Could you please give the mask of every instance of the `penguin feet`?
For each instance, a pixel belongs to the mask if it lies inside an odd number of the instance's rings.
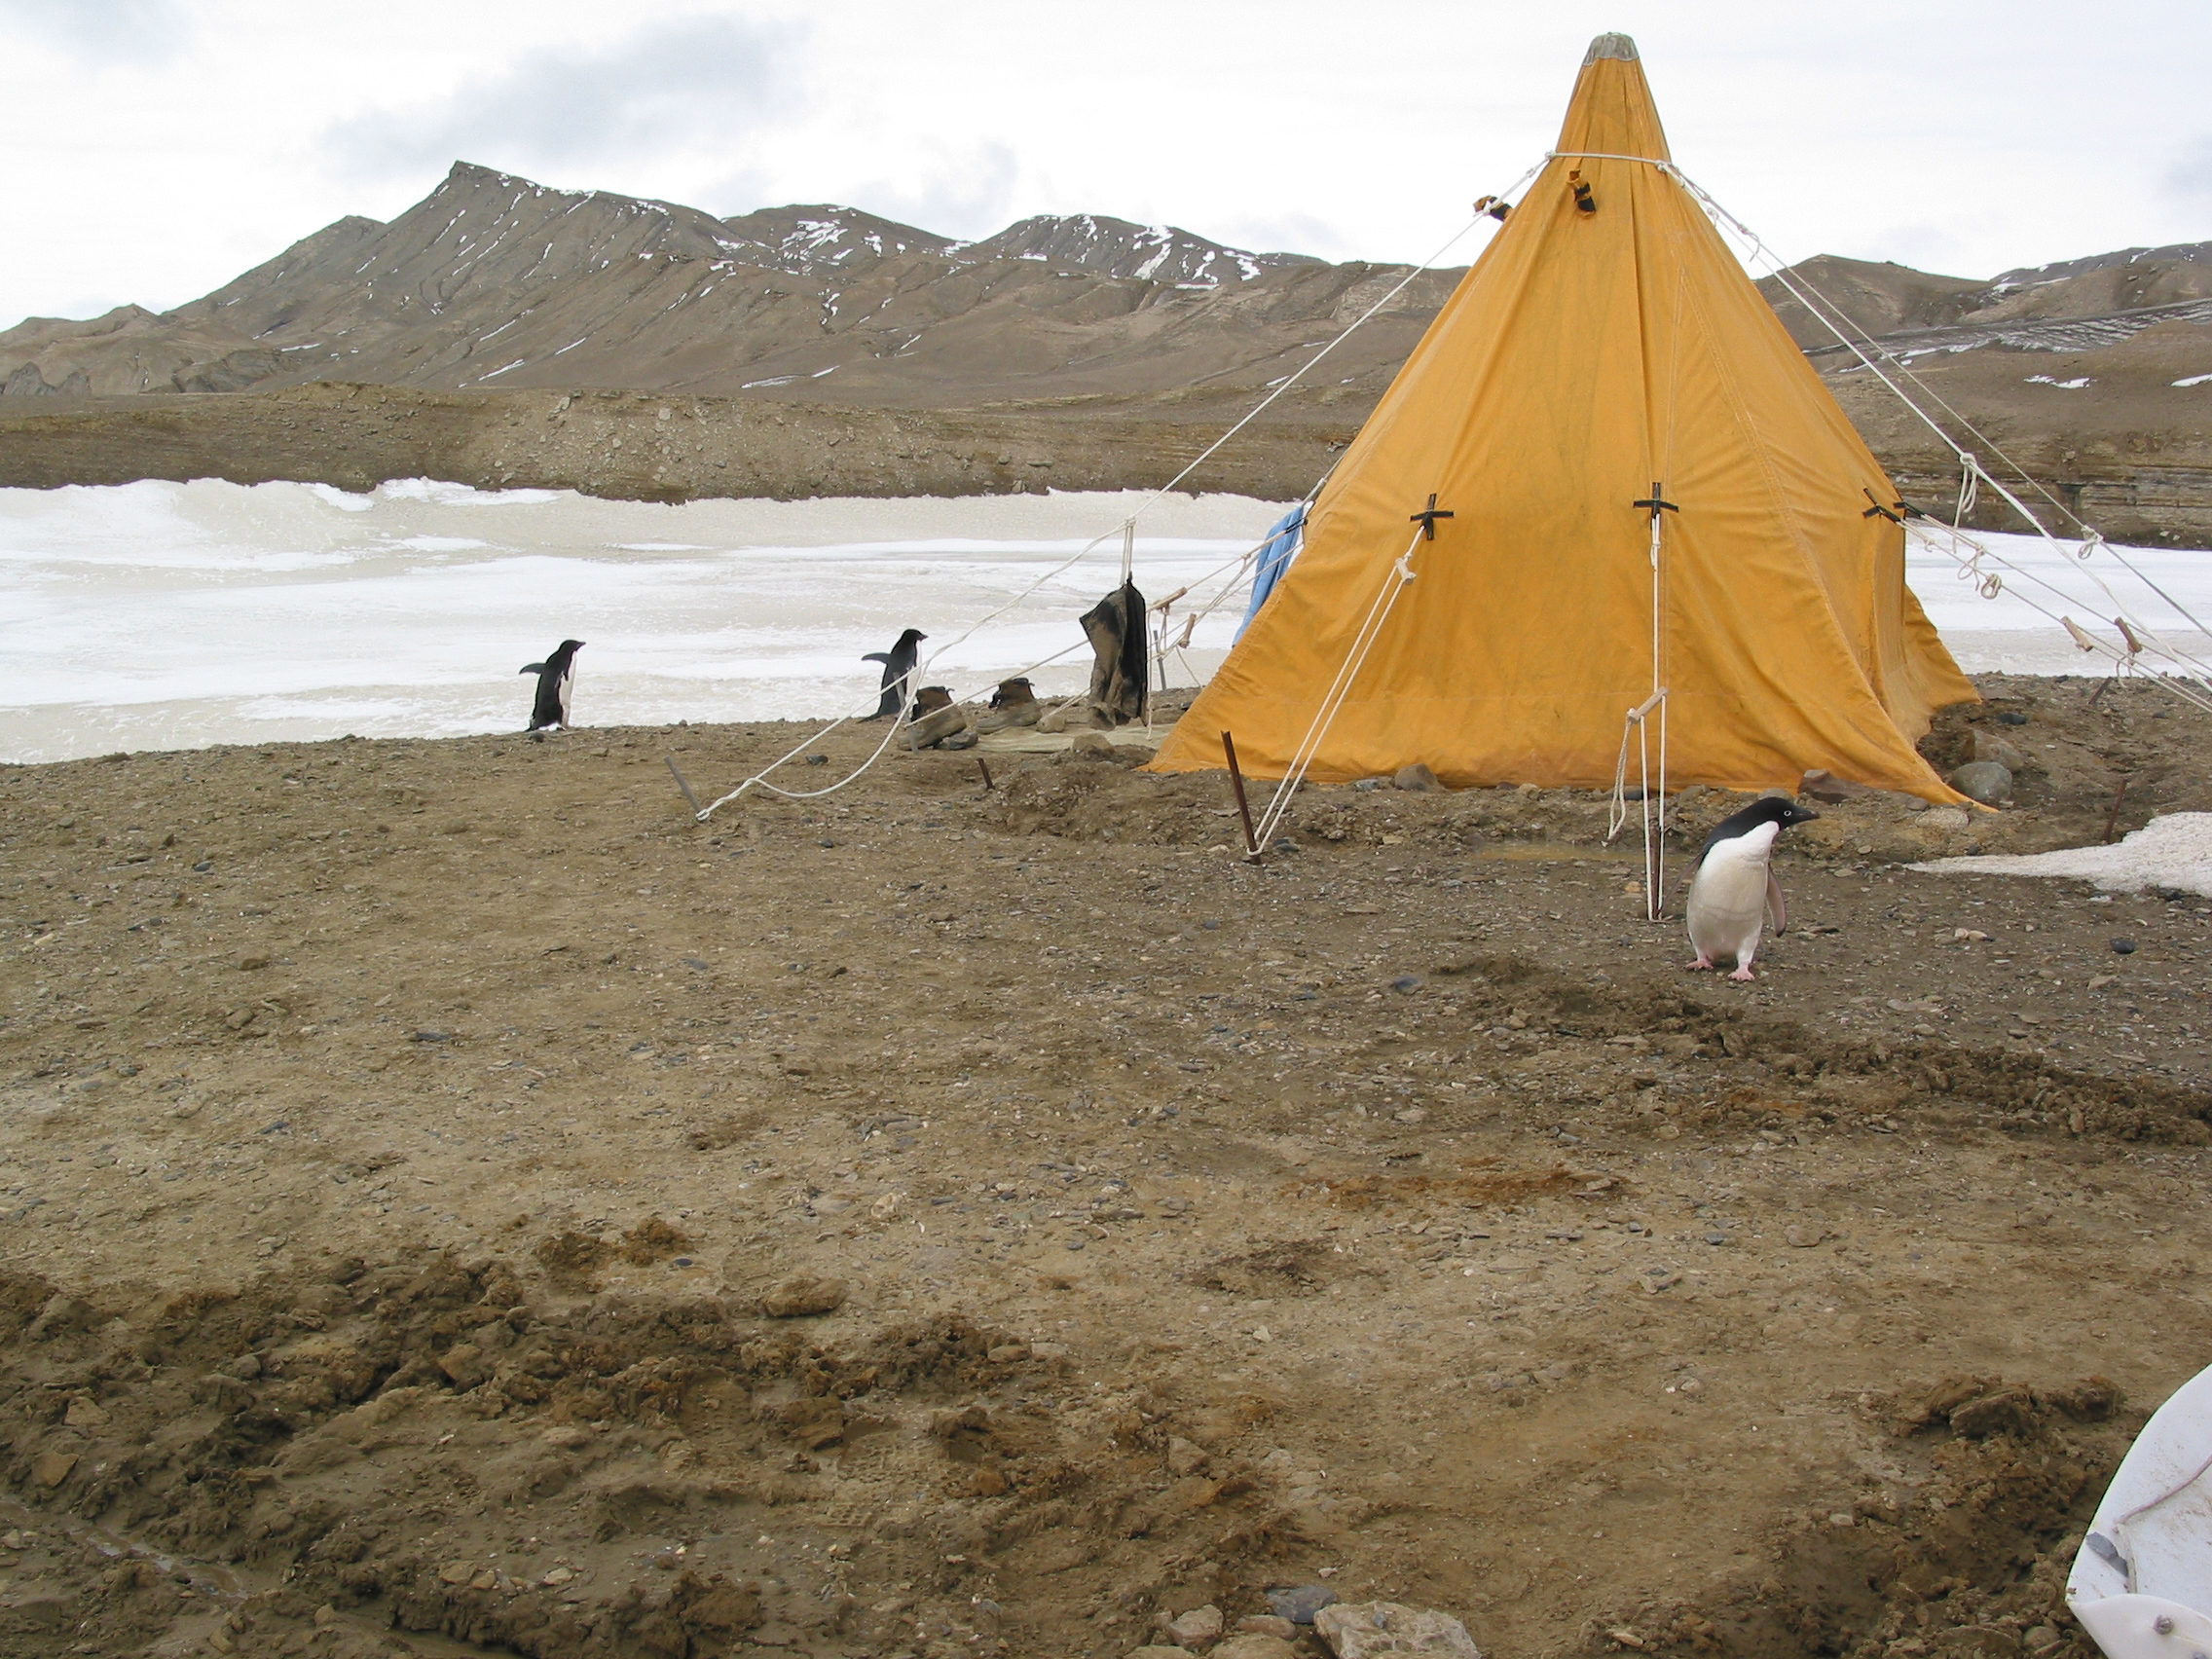
[[[1686,971],[1696,972],[1714,970],[1716,965],[1708,957],[1701,954],[1697,960],[1686,966]]]
[[[1730,979],[1742,982],[1751,982],[1756,978],[1748,962],[1737,967],[1729,976]]]

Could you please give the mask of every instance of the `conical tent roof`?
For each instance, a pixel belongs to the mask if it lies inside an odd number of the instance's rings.
[[[1445,783],[1603,787],[1612,782],[1627,712],[1666,685],[1670,784],[1793,789],[1808,769],[1943,801],[1959,800],[1913,749],[1936,707],[1976,698],[1905,584],[1903,529],[1881,511],[1897,500],[1891,482],[1667,161],[1666,140],[1632,41],[1613,34],[1594,42],[1576,84],[1557,152],[1439,314],[1317,498],[1298,559],[1151,765],[1160,771],[1222,766],[1225,728],[1249,773],[1284,777],[1403,555],[1413,572],[1318,743],[1309,777],[1345,782],[1425,761]],[[1665,500],[1657,572],[1651,547],[1654,481]],[[1425,540],[1411,517],[1429,504],[1446,513]]]

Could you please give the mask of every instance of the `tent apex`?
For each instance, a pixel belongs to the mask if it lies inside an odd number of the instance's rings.
[[[1626,34],[1609,32],[1594,37],[1584,58],[1584,67],[1603,59],[1638,61],[1641,55],[1632,37]]]

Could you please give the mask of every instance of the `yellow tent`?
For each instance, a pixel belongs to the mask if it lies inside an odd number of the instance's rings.
[[[1975,697],[1907,587],[1894,487],[1677,174],[1632,41],[1606,34],[1586,56],[1554,156],[1432,324],[1314,502],[1302,552],[1151,766],[1168,772],[1222,766],[1225,729],[1248,773],[1283,778],[1310,747],[1310,778],[1344,782],[1424,761],[1448,785],[1607,786],[1622,749],[1626,714],[1664,687],[1669,784],[1794,789],[1808,769],[1943,801],[1959,800],[1913,749],[1936,707]],[[1349,673],[1349,689],[1323,719],[1331,682]]]

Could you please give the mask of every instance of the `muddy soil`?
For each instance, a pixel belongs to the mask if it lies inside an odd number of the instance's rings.
[[[1222,780],[1143,775],[1123,756],[1006,757],[903,754],[823,802],[748,801],[693,825],[662,760],[722,788],[803,734],[766,724],[221,750],[0,770],[0,1649],[12,1654],[1124,1655],[1193,1606],[1257,1614],[1280,1585],[1441,1607],[1493,1654],[2086,1655],[2058,1588],[2101,1484],[2145,1414],[2212,1357],[2205,1181],[2212,1159],[2212,902],[2059,882],[1915,874],[1902,860],[2095,840],[2124,774],[2118,831],[2204,797],[2207,731],[2143,686],[1993,681],[1992,702],[1938,724],[1936,749],[2000,714],[2032,756],[2017,808],[1946,829],[1888,798],[1825,805],[1781,864],[1794,917],[1750,986],[1684,973],[1679,922],[1646,923],[1639,879],[1587,793],[1313,791],[1268,861],[1237,860]],[[841,776],[871,740],[836,733],[808,781]],[[1683,802],[1684,839],[1734,802]]]

